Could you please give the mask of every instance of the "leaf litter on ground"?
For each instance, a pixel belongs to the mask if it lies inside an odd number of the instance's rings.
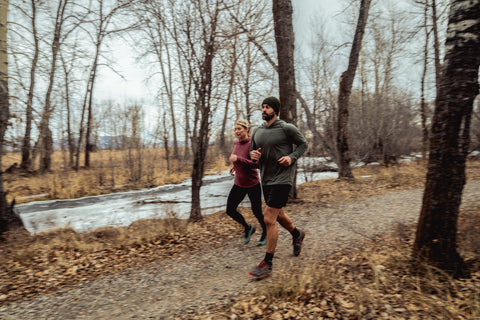
[[[260,319],[264,318],[279,319],[339,318],[346,319],[371,318],[421,319],[437,315],[441,318],[454,319],[472,319],[480,317],[480,306],[478,290],[480,283],[479,263],[480,251],[480,239],[463,236],[469,234],[480,234],[480,206],[461,211],[459,222],[459,247],[463,256],[477,262],[472,265],[472,273],[469,279],[450,279],[441,281],[436,278],[418,278],[412,275],[409,268],[409,257],[413,239],[408,238],[415,226],[403,226],[366,244],[334,254],[327,259],[315,261],[312,268],[291,279],[287,277],[258,291],[237,297],[231,305],[217,305],[189,317],[193,319],[238,319],[243,318]],[[215,246],[239,236],[240,232],[234,223],[222,211],[205,217],[199,224],[174,218],[161,220],[140,220],[127,227],[116,228],[104,227],[88,233],[78,233],[68,228],[31,235],[17,232],[8,235],[8,240],[0,244],[0,305],[22,299],[29,299],[44,293],[54,291],[60,287],[86,281],[185,252],[193,252],[206,245]],[[367,166],[353,169],[356,179],[350,180],[330,179],[305,183],[299,186],[299,199],[288,204],[287,211],[291,215],[314,206],[325,206],[389,192],[423,187],[426,167],[421,161],[387,168],[380,166]],[[480,161],[469,161],[467,168],[467,178],[473,180],[480,180]]]

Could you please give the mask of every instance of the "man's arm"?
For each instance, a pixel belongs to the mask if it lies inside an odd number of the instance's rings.
[[[308,143],[304,135],[299,131],[297,127],[291,124],[287,124],[286,127],[288,133],[291,140],[296,146],[295,150],[290,154],[288,155],[291,159],[293,163],[294,162],[306,151],[308,147]]]

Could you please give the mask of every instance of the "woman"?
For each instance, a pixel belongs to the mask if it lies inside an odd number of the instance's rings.
[[[250,159],[250,142],[251,140],[249,136],[250,126],[247,120],[236,120],[234,128],[234,133],[238,140],[235,140],[233,151],[229,159],[233,164],[233,168],[230,169],[230,174],[235,177],[233,186],[229,194],[227,201],[227,208],[226,213],[236,221],[241,224],[244,228],[245,235],[242,241],[245,244],[249,243],[251,236],[256,231],[255,227],[248,224],[243,217],[237,210],[238,206],[248,193],[251,204],[251,208],[255,216],[258,220],[263,230],[261,237],[256,245],[266,245],[266,227],[263,219],[261,197],[261,186],[257,169],[258,165]]]

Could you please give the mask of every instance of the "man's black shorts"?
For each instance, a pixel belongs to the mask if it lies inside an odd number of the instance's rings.
[[[291,185],[282,184],[284,185],[278,185],[262,186],[264,197],[266,204],[270,207],[279,209],[286,206],[291,188]]]

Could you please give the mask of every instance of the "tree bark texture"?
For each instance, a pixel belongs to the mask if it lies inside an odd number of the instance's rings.
[[[425,85],[428,63],[428,55],[429,39],[428,16],[428,2],[426,2],[424,9],[424,19],[425,39],[423,69],[421,79],[421,93],[420,110],[422,133],[422,159],[426,160],[427,156],[428,144],[428,137],[427,118],[425,96]]]
[[[432,20],[432,26],[434,45],[434,55],[435,75],[437,94],[437,98],[439,94],[440,81],[442,70],[440,55],[440,47],[438,31],[438,22],[437,9],[436,0],[431,0]]]
[[[371,0],[362,0],[360,6],[359,15],[349,59],[348,67],[347,70],[342,73],[340,80],[338,102],[338,112],[336,136],[338,158],[339,178],[353,178],[353,174],[350,165],[351,158],[349,149],[347,128],[349,115],[349,100],[358,63],[363,38],[368,17]]]
[[[296,102],[297,95],[295,75],[294,56],[294,41],[293,18],[293,8],[291,0],[273,0],[273,11],[275,38],[277,48],[278,68],[279,91],[281,107],[280,108],[279,117],[286,122],[296,124],[297,117]],[[296,173],[294,183],[289,196],[294,199],[298,198],[296,184]]]
[[[0,0],[0,169],[2,166],[2,159],[5,133],[8,125],[9,115],[9,101],[8,78],[8,63],[7,40],[7,18],[9,2],[8,0]],[[18,228],[23,228],[23,223],[21,219],[13,210],[14,203],[9,204],[6,198],[6,193],[4,187],[2,170],[0,170],[0,238],[6,231]]]
[[[292,18],[293,14],[293,9],[291,0],[273,0],[273,11],[275,38],[277,48],[278,64],[279,90],[280,100],[281,104],[279,117],[283,120],[290,123],[296,123],[296,88],[295,79],[294,56],[294,35]]]
[[[465,171],[466,159],[470,141],[470,126],[474,100],[479,92],[478,76],[480,60],[480,0],[452,0],[449,16],[444,64],[432,124],[430,142],[430,151],[427,176],[422,207],[419,219],[413,251],[414,258],[421,261],[425,261],[454,275],[462,274],[465,265],[457,250],[457,223],[463,188],[466,180]]]

